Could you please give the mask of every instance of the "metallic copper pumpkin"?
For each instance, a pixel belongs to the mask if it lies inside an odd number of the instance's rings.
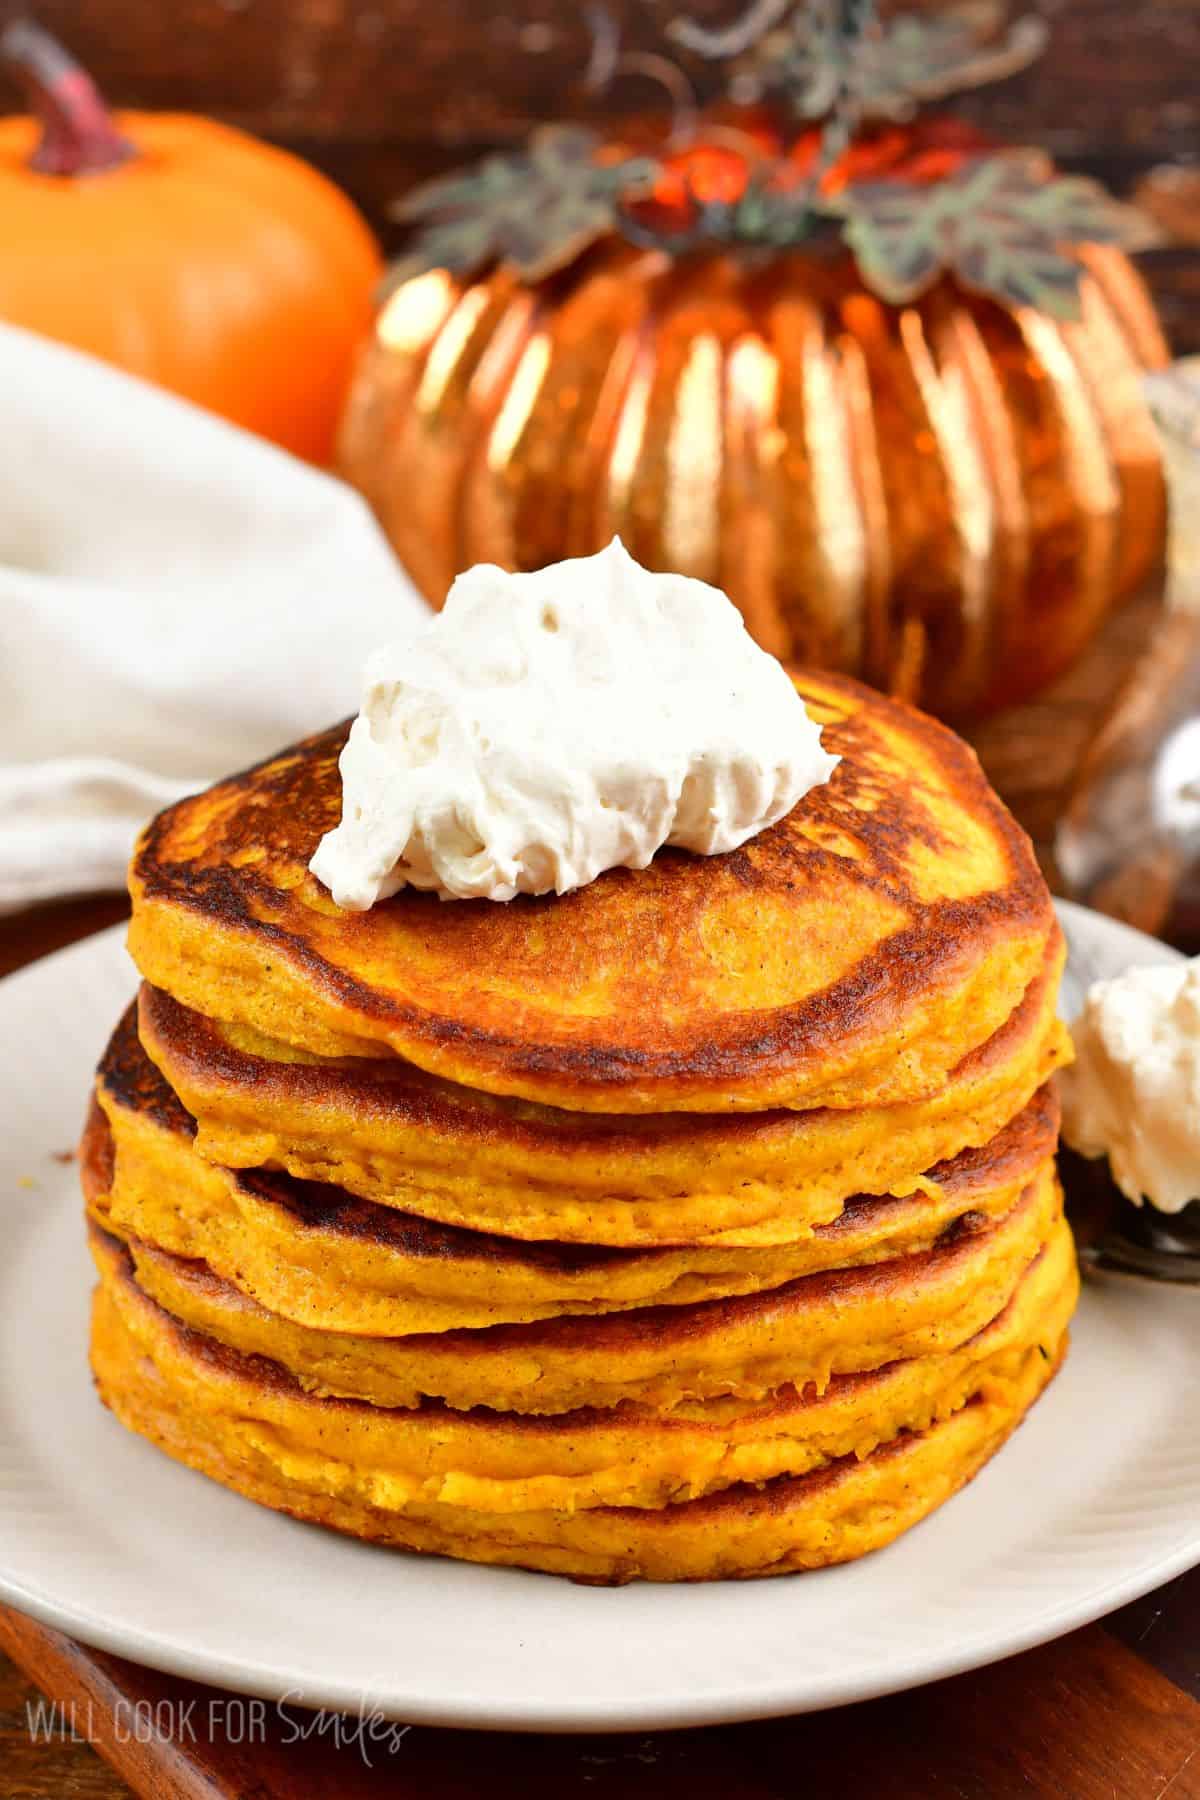
[[[792,252],[756,266],[720,254],[681,262],[612,241],[534,288],[502,272],[464,285],[438,270],[409,280],[384,303],[361,358],[342,429],[340,468],[368,497],[417,585],[438,606],[455,574],[478,560],[524,570],[600,548],[615,531],[644,565],[696,575],[726,589],[760,642],[778,655],[857,673],[953,717],[976,713],[1027,694],[1065,667],[1084,646],[1114,600],[1143,578],[1160,551],[1164,521],[1163,475],[1138,376],[1168,355],[1150,300],[1130,262],[1116,249],[1087,247],[1081,320],[1064,324],[1029,308],[1010,310],[944,282],[915,305],[891,308],[864,289],[848,257],[835,265]]]

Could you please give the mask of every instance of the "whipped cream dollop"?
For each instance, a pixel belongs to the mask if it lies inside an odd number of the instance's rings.
[[[1107,1154],[1115,1183],[1130,1200],[1140,1205],[1144,1199],[1163,1212],[1175,1213],[1200,1194],[1200,961],[1174,965],[1133,967],[1118,977],[1091,985],[1081,1018],[1071,1027],[1076,1053],[1075,1065],[1059,1074],[1063,1106],[1063,1136],[1070,1146],[1089,1158]]]
[[[667,843],[704,855],[731,851],[785,815],[837,766],[782,666],[753,642],[734,606],[721,592],[693,578],[646,572],[616,540],[598,554],[518,575],[480,564],[455,580],[442,611],[412,635],[372,654],[365,669],[363,701],[341,757],[342,822],[323,838],[309,866],[341,907],[362,911],[408,884],[453,899],[509,900],[518,894],[566,893],[616,865],[641,869]]]

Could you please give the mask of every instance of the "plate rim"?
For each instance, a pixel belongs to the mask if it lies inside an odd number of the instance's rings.
[[[621,1734],[749,1723],[830,1710],[915,1689],[992,1665],[1071,1633],[1132,1602],[1200,1564],[1200,1528],[1194,1541],[1119,1579],[1079,1602],[1065,1602],[1033,1620],[1026,1630],[1005,1632],[1001,1649],[982,1632],[941,1656],[926,1657],[907,1671],[897,1663],[894,1676],[808,1682],[800,1693],[780,1686],[722,1700],[704,1694],[667,1700],[584,1703],[565,1713],[561,1706],[522,1702],[501,1712],[428,1697],[406,1700],[398,1695],[341,1685],[334,1678],[323,1684],[305,1674],[302,1695],[291,1679],[260,1664],[234,1663],[134,1627],[110,1626],[67,1604],[57,1603],[21,1587],[0,1569],[0,1601],[91,1648],[142,1664],[158,1672],[308,1711],[325,1710],[356,1714],[365,1706],[375,1707],[389,1721],[423,1727],[571,1736],[600,1732]]]
[[[795,1716],[906,1691],[977,1669],[1036,1647],[1107,1615],[1200,1563],[1200,1523],[1193,1538],[1155,1555],[1090,1592],[1058,1602],[997,1635],[986,1626],[873,1674],[832,1672],[822,1679],[800,1670],[769,1684],[758,1681],[750,1690],[595,1699],[582,1692],[569,1706],[528,1693],[504,1707],[429,1694],[372,1691],[367,1694],[332,1675],[319,1680],[303,1672],[303,1699],[297,1695],[296,1680],[257,1659],[238,1659],[181,1642],[168,1632],[100,1616],[78,1598],[62,1600],[28,1585],[0,1563],[0,1602],[94,1649],[138,1662],[162,1673],[305,1710],[326,1709],[357,1714],[365,1703],[390,1720],[426,1727],[564,1735],[677,1730]],[[119,924],[60,949],[5,977],[4,984],[43,974],[48,966],[108,954],[126,928]],[[1057,901],[1067,920],[1110,929],[1119,923],[1069,902]],[[1181,955],[1132,927],[1121,926],[1132,950],[1138,940],[1151,948],[1160,961]],[[936,1530],[936,1518],[921,1527]]]

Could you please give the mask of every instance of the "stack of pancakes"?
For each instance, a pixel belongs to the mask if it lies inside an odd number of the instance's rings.
[[[797,682],[840,766],[782,822],[725,857],[662,852],[646,871],[613,871],[568,897],[448,903],[408,890],[362,915],[340,912],[306,865],[340,812],[339,727],[169,810],[150,826],[133,860],[131,949],[146,984],[105,1052],[83,1146],[84,1182],[99,1278],[91,1353],[100,1394],[121,1420],[180,1459],[266,1505],[382,1543],[606,1581],[757,1575],[839,1562],[889,1541],[959,1488],[1000,1445],[1060,1365],[1078,1280],[1054,1169],[1058,1109],[1047,1079],[1069,1052],[1055,1012],[1062,943],[1033,854],[963,746],[943,728],[850,682],[821,674]]]

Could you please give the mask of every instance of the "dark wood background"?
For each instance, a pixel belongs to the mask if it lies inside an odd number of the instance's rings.
[[[600,120],[661,105],[662,92],[643,76],[624,75],[601,100],[587,93],[583,80],[592,41],[587,0],[27,0],[0,0],[0,17],[30,10],[86,63],[115,104],[208,112],[294,149],[337,178],[381,228],[387,201],[421,176],[467,159],[488,147],[519,142],[532,123],[569,114]],[[1052,37],[1042,62],[994,89],[959,97],[953,108],[1012,140],[1042,142],[1066,165],[1100,175],[1125,194],[1158,165],[1187,166],[1200,159],[1200,3],[1192,0],[1039,0]],[[1200,350],[1200,249],[1174,246],[1148,254],[1148,271],[1178,347]],[[627,52],[662,51],[666,24],[682,11],[710,23],[738,17],[743,0],[603,0]],[[1200,190],[1190,191],[1182,211],[1194,213],[1200,243]]]
[[[588,106],[581,79],[590,49],[589,7],[580,0],[170,0],[31,0],[37,17],[69,43],[114,98],[125,104],[206,111],[317,154],[351,146],[375,152],[433,145],[454,148],[520,139],[531,122]],[[1031,134],[1067,157],[1101,154],[1115,167],[1138,168],[1195,152],[1200,128],[1200,8],[1190,0],[1040,0],[1053,35],[1050,50],[1040,63],[1007,83],[961,102],[1002,133]],[[711,24],[738,16],[742,0],[604,0],[628,50],[663,50],[665,25],[682,11]],[[655,90],[631,75],[605,99],[600,110],[646,107]]]

